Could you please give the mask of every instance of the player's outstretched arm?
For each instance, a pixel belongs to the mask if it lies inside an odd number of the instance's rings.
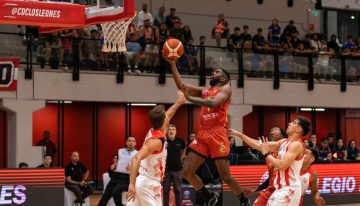
[[[138,153],[133,157],[132,162],[130,168],[130,183],[128,188],[127,199],[129,201],[134,200],[136,196],[135,186],[136,180],[137,174],[138,176],[138,171],[140,167],[141,160],[145,159],[147,157],[151,154],[158,151],[161,151],[162,145],[162,143],[160,139],[150,139],[146,141],[146,142],[142,147]]]
[[[314,171],[312,174],[312,178],[310,184],[311,193],[313,197],[313,199],[316,205],[325,205],[326,202],[325,201],[323,198],[323,197],[320,196],[320,192],[318,190],[318,183],[317,179],[318,181],[317,175]]]
[[[252,148],[257,149],[255,150],[261,151],[261,145],[259,141],[249,137],[242,133],[234,129],[230,129],[229,131],[229,135],[232,136],[237,137],[241,139]],[[277,152],[279,148],[280,144],[280,142],[270,142],[268,143],[269,147],[269,150],[275,152]]]
[[[186,101],[186,99],[182,91],[180,89],[177,93],[177,98],[174,104],[166,111],[166,115],[169,121],[170,121],[172,117],[173,117],[175,113]]]
[[[183,90],[185,95],[186,99],[194,104],[199,105],[197,106],[211,107],[209,108],[217,107],[219,106],[230,98],[232,93],[231,88],[229,85],[224,85],[219,92],[215,95],[213,99],[203,99],[198,97],[194,97],[187,93],[187,90]]]
[[[169,60],[165,58],[169,63],[171,67],[171,72],[172,70],[173,75],[176,85],[179,90],[185,90],[190,94],[188,95],[193,96],[197,97],[201,96],[201,91],[200,87],[198,87],[183,83],[183,82],[177,68],[176,63],[175,61]]]

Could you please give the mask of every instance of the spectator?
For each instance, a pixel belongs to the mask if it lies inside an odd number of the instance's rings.
[[[153,43],[148,43],[146,46],[144,53],[144,67],[148,72],[152,72],[159,64],[159,48],[157,44]]]
[[[189,135],[188,140],[186,151],[186,155],[189,151],[190,147],[189,147],[192,142],[196,140],[196,133],[195,132],[191,132]]]
[[[345,147],[344,146],[343,140],[342,139],[338,139],[337,142],[336,146],[332,152],[333,154],[334,159],[337,160],[346,160],[347,158],[347,151]]]
[[[185,141],[181,138],[176,136],[177,133],[176,126],[172,124],[170,124],[167,131],[167,153],[168,153],[166,162],[165,175],[162,183],[163,189],[163,206],[169,206],[169,195],[171,184],[172,182],[175,198],[176,206],[181,206],[181,178],[180,174],[182,167],[182,163],[185,157],[186,152],[185,148]]]
[[[90,33],[90,39],[85,39],[84,42],[84,56],[85,64],[90,67],[88,68],[97,69],[99,65],[99,64],[103,59],[102,60],[102,55],[101,51],[100,44],[99,40],[100,34],[97,29],[93,29]]]
[[[206,37],[204,36],[200,36],[199,39],[199,45],[201,46],[205,46],[206,41]]]
[[[253,48],[253,49],[257,50],[255,49],[262,49],[265,43],[265,39],[262,33],[264,31],[260,28],[257,29],[257,34],[252,38]]]
[[[43,164],[42,164],[36,167],[39,168],[48,168],[52,167],[52,156],[50,155],[44,155],[43,160]]]
[[[50,132],[48,130],[44,130],[43,135],[43,139],[38,141],[36,145],[37,146],[43,146],[43,156],[46,155],[50,155],[53,159],[56,153],[56,148],[55,144],[50,138]]]
[[[43,68],[44,63],[45,64],[49,64],[52,70],[53,69],[58,69],[58,67],[60,60],[60,50],[62,46],[61,40],[60,40],[59,36],[59,32],[54,32],[49,35],[46,35],[45,42],[45,46],[42,50],[43,53],[42,54],[44,57],[44,62],[43,62],[41,67]]]
[[[314,77],[317,78],[323,79],[327,77],[330,73],[331,68],[329,66],[329,62],[331,57],[333,57],[334,53],[330,50],[328,49],[326,44],[325,43],[325,47],[321,47],[319,50],[317,61],[314,66]]]
[[[309,140],[308,139],[304,139],[303,142],[306,148],[310,147],[309,146]]]
[[[336,137],[334,133],[329,133],[328,136],[328,145],[331,150],[332,151],[335,147],[335,141]]]
[[[318,135],[314,134],[312,135],[311,135],[309,143],[309,147],[313,149],[316,149],[317,145],[317,136]]]
[[[149,21],[152,26],[153,22],[153,18],[151,13],[149,12],[148,11],[148,7],[147,3],[143,3],[142,8],[142,10],[137,14],[137,18],[138,22],[137,23],[138,29],[140,29],[144,26],[144,22],[145,20],[149,20]]]
[[[275,36],[279,36],[281,32],[281,28],[278,23],[278,19],[274,18],[272,21],[272,24],[268,27],[268,31],[273,32],[271,33]]]
[[[66,68],[64,69],[68,69],[68,66],[72,66],[73,62],[73,38],[76,38],[77,36],[76,30],[71,30],[65,29],[60,32],[60,37],[62,45],[62,47],[60,51],[60,64],[61,64]]]
[[[117,166],[118,161],[119,157],[118,159],[118,154],[114,154],[112,161],[114,162],[110,165],[110,166],[108,170],[108,173],[111,178]]]
[[[299,44],[303,42],[299,39],[299,33],[300,32],[296,31],[292,33],[291,36],[292,37],[290,41],[292,48],[294,49],[298,48]]]
[[[117,154],[119,158],[118,159],[113,174],[111,175],[111,179],[107,186],[101,199],[98,206],[106,206],[110,198],[113,197],[116,205],[122,205],[122,192],[127,191],[129,183],[129,169],[132,159],[138,152],[135,148],[136,144],[136,140],[135,137],[128,137],[126,141],[126,148],[119,149]]]
[[[175,38],[181,41],[181,42],[185,42],[184,35],[184,31],[181,27],[181,22],[179,21],[174,21],[173,23],[173,27],[174,28],[170,29],[170,36],[173,38]]]
[[[140,29],[139,34],[140,32],[140,38],[138,40],[139,43],[141,44],[142,48],[145,48],[147,43],[153,42],[155,39],[154,31],[151,25],[149,20],[145,20],[144,22],[144,26]]]
[[[242,32],[240,36],[241,40],[241,46],[244,47],[245,47],[246,44],[251,45],[252,36],[249,33],[249,27],[248,25],[244,25],[243,28],[243,34]]]
[[[164,6],[160,6],[162,7],[159,7],[158,14],[155,16],[153,25],[155,28],[159,28],[160,25],[166,22],[165,15],[164,16],[165,11],[165,7]]]
[[[189,26],[190,25],[184,25],[183,28],[184,42],[186,46],[188,44],[190,40],[193,40],[192,32]]]
[[[225,14],[221,13],[218,15],[218,19],[215,24],[213,29],[212,30],[212,35],[214,39],[215,37],[216,42],[216,46],[219,47],[221,46],[221,38],[227,38],[228,32],[229,32],[228,23],[229,22],[225,21],[224,15]]]
[[[234,33],[230,35],[229,39],[228,40],[228,50],[232,52],[235,50],[233,49],[237,49],[241,48],[241,36],[240,29],[239,27],[235,27],[234,29]]]
[[[194,40],[192,39],[191,38],[188,42],[187,48],[186,46],[185,49],[185,53],[187,57],[188,68],[189,70],[189,74],[193,75],[198,68],[198,61],[197,57],[198,53],[198,49],[195,45],[194,47]]]
[[[93,193],[93,189],[87,182],[88,177],[89,175],[89,171],[86,166],[82,164],[79,160],[80,160],[80,156],[78,152],[74,151],[71,156],[71,161],[66,165],[65,170],[65,188],[66,188],[74,193],[77,199],[76,199],[74,203],[84,203],[84,199],[86,198]]]
[[[348,35],[347,37],[347,41],[343,43],[342,49],[351,49],[351,50],[355,49],[356,46],[353,40],[353,39],[352,35]]]
[[[271,48],[274,49],[278,49],[280,46],[279,37],[278,37],[274,35],[273,34],[270,30],[268,33],[267,39],[269,44],[270,49]]]
[[[291,35],[294,31],[297,31],[297,29],[295,25],[294,26],[294,21],[292,20],[290,20],[289,23],[285,28],[283,32],[283,34]]]
[[[126,47],[127,51],[126,51],[124,56],[125,58],[125,63],[126,63],[128,68],[127,72],[130,73],[132,72],[132,67],[130,63],[130,61],[134,60],[134,69],[135,73],[140,74],[141,74],[141,71],[140,71],[138,66],[140,61],[140,57],[142,49],[142,48],[139,42],[137,42],[137,37],[135,33],[131,33],[133,34],[130,34],[130,42],[129,40],[126,44]]]
[[[349,141],[349,143],[347,151],[347,158],[350,160],[356,160],[357,156],[358,158],[359,151],[357,147],[356,143],[357,142],[353,139]]]
[[[322,160],[326,160],[326,157],[327,159],[329,153],[331,153],[331,151],[332,151],[328,145],[328,138],[324,137],[321,141],[321,143],[319,147],[317,148],[319,155],[319,159]]]
[[[28,164],[25,162],[20,162],[18,166],[18,168],[29,168]]]
[[[161,23],[159,27],[155,31],[155,39],[160,46],[161,49],[162,47],[165,42],[169,37],[170,36],[170,32],[165,23]]]
[[[176,11],[176,9],[174,8],[170,8],[170,13],[167,17],[166,15],[166,19],[165,21],[167,25],[167,28],[172,29],[174,25],[175,20],[176,22],[180,22],[181,25],[181,19],[179,17],[175,15]]]
[[[235,138],[233,137],[229,137],[230,147],[230,153],[229,155],[230,165],[236,165],[237,163],[237,156],[236,151]]]
[[[321,43],[318,37],[318,33],[317,35],[316,33],[312,35],[312,38],[310,42],[311,48],[312,48],[317,52],[319,52],[319,50],[321,47]]]
[[[339,49],[340,49],[337,37],[334,33],[333,35],[331,35],[330,41],[328,43],[328,47],[329,49],[333,49],[337,55],[339,53]]]

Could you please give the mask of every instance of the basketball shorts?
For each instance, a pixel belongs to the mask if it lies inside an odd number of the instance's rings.
[[[275,190],[274,186],[269,188],[269,187],[265,190],[260,192],[259,196],[258,197],[253,204],[253,206],[266,206],[269,199],[272,194]]]
[[[299,206],[301,197],[301,187],[290,187],[286,186],[276,190],[275,190],[271,196],[268,201],[267,206]]]
[[[213,128],[209,129],[201,129],[199,130],[197,135],[197,139],[193,141],[190,145],[190,150],[203,157],[206,158],[210,156],[212,159],[223,158],[227,158],[229,157],[230,147],[228,137],[228,131],[225,127],[219,126],[214,126]]]
[[[136,193],[136,197],[134,201],[129,201],[126,206],[161,206],[163,205],[162,194],[162,187],[160,182],[158,181],[153,180],[145,176],[141,175],[139,175],[136,180],[136,186],[135,184]]]

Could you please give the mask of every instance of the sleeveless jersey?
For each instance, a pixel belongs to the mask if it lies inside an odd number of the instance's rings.
[[[302,201],[307,189],[309,186],[312,179],[312,172],[311,167],[304,171],[301,171],[300,176],[301,184],[302,188],[301,190],[302,194],[301,203],[300,201],[300,206],[302,205]]]
[[[300,158],[296,158],[295,160],[287,169],[283,170],[277,170],[276,175],[274,181],[274,185],[276,189],[280,189],[280,188],[285,186],[296,187],[301,187],[300,174],[301,169],[304,158],[304,156]],[[289,146],[293,141],[286,140],[281,143],[278,154],[278,159],[283,159],[288,149]]]
[[[222,126],[226,128],[228,128],[228,123],[227,112],[229,107],[230,101],[230,97],[229,99],[219,106],[214,108],[205,107],[201,107],[201,127],[210,128],[208,127],[218,126]],[[214,97],[222,88],[217,86],[218,87],[206,88],[202,89],[201,99],[213,99]]]
[[[274,188],[274,181],[276,174],[277,170],[276,167],[274,167],[266,158],[265,162],[266,160],[266,164],[268,168],[269,178],[269,183],[268,188]],[[277,156],[277,154],[275,153],[271,153],[272,156],[276,158]]]
[[[139,174],[147,177],[153,180],[161,182],[164,176],[165,167],[167,155],[166,145],[165,141],[160,152],[155,152],[151,154],[146,158],[141,161],[139,170]],[[148,132],[144,142],[145,145],[146,141],[152,138],[155,139],[161,139],[165,140],[165,135],[159,130],[154,130],[153,128],[148,131]]]

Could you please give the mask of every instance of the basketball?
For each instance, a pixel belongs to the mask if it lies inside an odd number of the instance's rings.
[[[163,46],[163,56],[168,59],[171,60],[176,60],[182,56],[184,52],[184,48],[182,43],[178,39],[170,38],[172,39],[168,39]]]

